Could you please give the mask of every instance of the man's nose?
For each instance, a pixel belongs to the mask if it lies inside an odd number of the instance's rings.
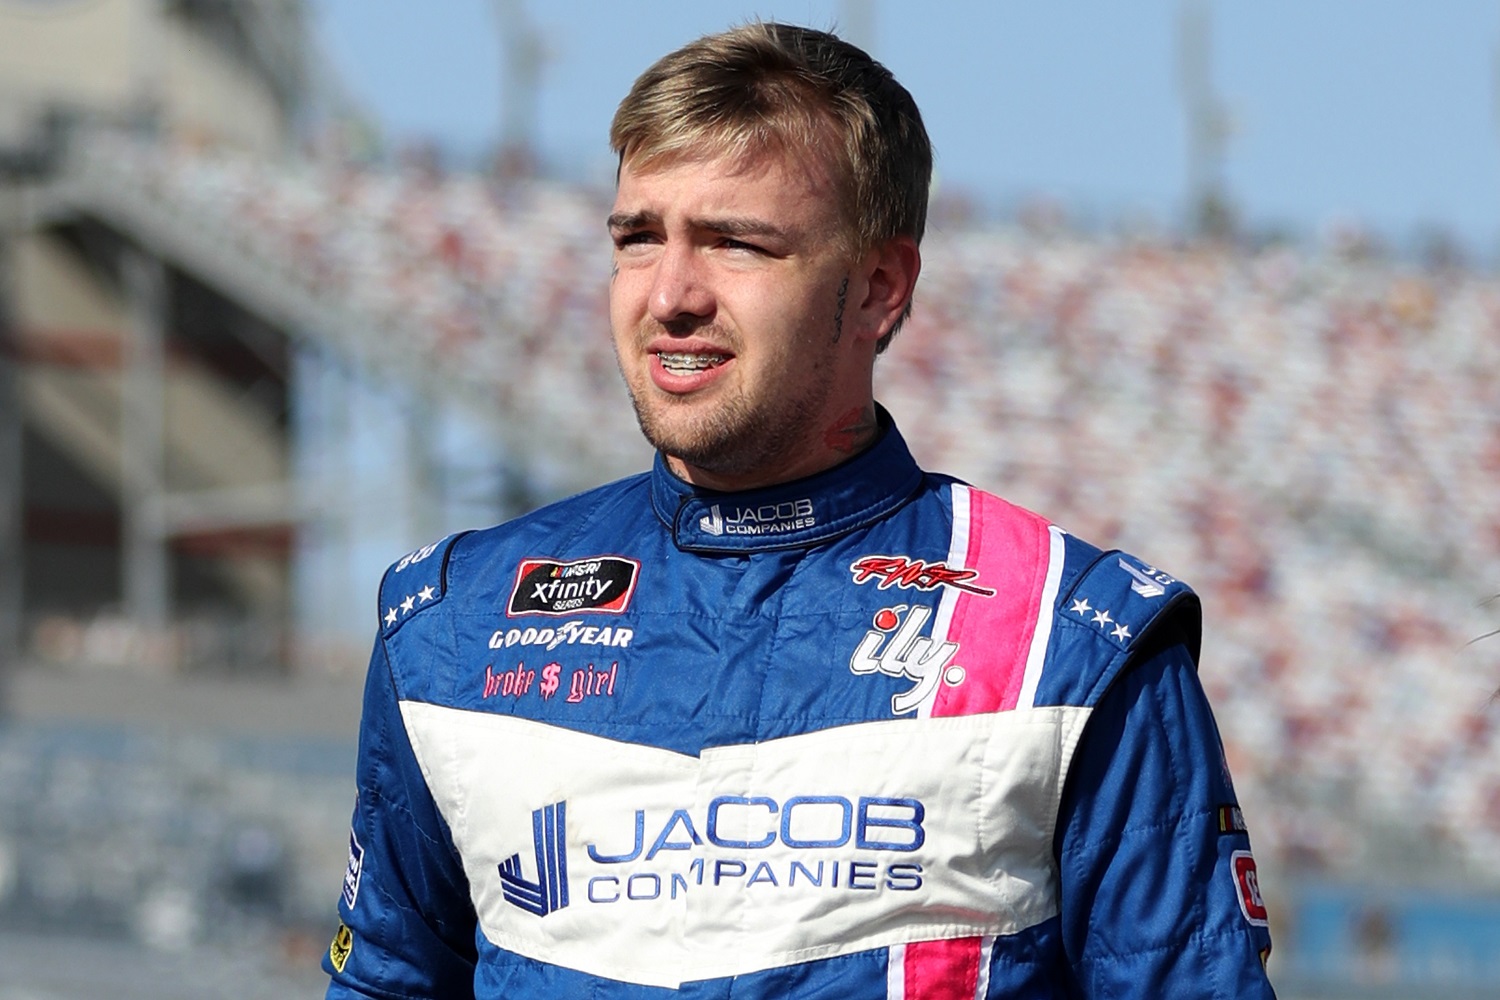
[[[660,258],[653,278],[648,305],[652,318],[664,325],[687,318],[706,318],[713,313],[715,303],[706,272],[706,263],[693,247],[685,245],[667,246]]]

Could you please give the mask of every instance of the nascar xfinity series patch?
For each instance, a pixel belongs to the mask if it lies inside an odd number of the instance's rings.
[[[516,581],[507,606],[508,616],[535,614],[565,615],[583,612],[621,613],[627,608],[639,574],[640,564],[634,560],[613,556],[598,556],[567,562],[538,558],[523,560],[518,568]]]

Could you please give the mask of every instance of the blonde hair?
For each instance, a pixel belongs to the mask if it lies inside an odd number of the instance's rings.
[[[623,166],[627,160],[643,168],[676,158],[709,155],[745,156],[764,149],[791,154],[811,150],[833,169],[852,252],[861,253],[900,235],[921,241],[925,228],[932,159],[931,146],[916,103],[892,73],[865,52],[825,31],[775,23],[753,22],[694,41],[658,60],[637,79],[613,117],[609,139]],[[895,328],[878,345],[882,351],[896,332]]]

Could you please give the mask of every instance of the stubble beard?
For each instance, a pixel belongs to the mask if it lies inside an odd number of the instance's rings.
[[[743,476],[760,471],[770,475],[794,459],[818,435],[817,421],[832,390],[829,358],[818,351],[803,379],[798,379],[799,396],[786,397],[777,385],[723,387],[711,407],[701,401],[674,397],[657,389],[646,374],[636,381],[627,374],[624,378],[641,431],[650,444],[659,451],[690,466],[721,476]],[[731,343],[727,338],[718,338],[718,343]]]

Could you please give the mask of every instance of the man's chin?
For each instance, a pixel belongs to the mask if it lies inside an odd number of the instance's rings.
[[[713,408],[703,405],[703,401],[665,395],[653,389],[645,401],[638,397],[634,399],[636,416],[642,432],[654,447],[669,454],[677,454],[681,449],[699,453],[712,449],[715,438],[722,436],[718,430]]]
[[[743,462],[736,460],[744,446],[731,435],[719,433],[703,426],[683,426],[671,421],[654,421],[640,420],[641,429],[648,442],[657,450],[669,457],[694,468],[717,474],[733,474],[739,472]]]
[[[658,433],[643,427],[643,431],[648,441],[655,449],[672,458],[697,468],[709,471],[732,471],[731,467],[735,464],[729,457],[730,448],[726,442],[719,442],[692,435]]]

